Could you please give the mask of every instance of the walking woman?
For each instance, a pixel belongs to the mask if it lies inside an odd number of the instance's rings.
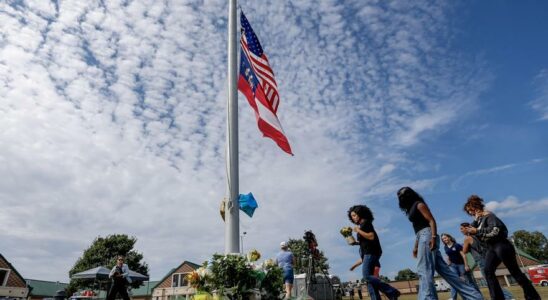
[[[476,235],[471,235],[468,233],[468,229],[472,224],[465,222],[460,224],[460,229],[461,233],[465,236],[463,244],[463,253],[470,253],[477,264],[479,268],[483,278],[485,278],[484,248],[479,240]],[[510,300],[514,299],[513,295],[508,289],[502,288],[505,300]],[[475,282],[472,274],[473,270],[471,269],[469,273],[471,279],[474,284]]]
[[[465,255],[463,251],[463,246],[456,242],[455,238],[448,234],[444,232],[441,236],[441,240],[444,245],[444,250],[447,256],[448,260],[448,264],[451,269],[460,277],[465,280],[465,282],[473,287],[479,291],[479,289],[475,283],[473,277],[469,281],[471,275],[467,260]],[[457,298],[457,291],[452,288],[451,291],[451,299],[456,300]]]
[[[541,299],[531,282],[521,271],[516,260],[516,253],[513,246],[507,238],[508,232],[506,225],[493,213],[485,210],[483,199],[476,195],[471,195],[464,206],[464,210],[470,215],[475,217],[475,222],[465,230],[470,234],[475,235],[485,246],[485,256],[484,265],[485,276],[488,286],[491,299],[496,300],[504,300],[504,295],[495,273],[497,267],[502,261],[510,273],[523,289],[524,295],[526,300],[539,300]]]
[[[419,276],[419,289],[418,300],[429,299],[438,300],[433,278],[435,271],[451,285],[456,291],[460,293],[464,300],[476,300],[483,299],[481,293],[465,283],[455,272],[453,272],[445,262],[439,250],[439,238],[437,234],[437,227],[436,222],[424,200],[419,194],[409,187],[403,187],[398,190],[397,194],[400,208],[408,217],[413,226],[416,236],[415,244],[413,248],[413,256],[418,259],[417,266],[417,272]]]
[[[367,283],[368,290],[371,300],[381,300],[379,296],[379,291],[383,292],[390,300],[397,300],[400,295],[399,291],[388,284],[383,282],[373,274],[376,266],[380,266],[379,262],[382,252],[378,236],[373,226],[372,222],[374,218],[370,209],[364,205],[354,205],[348,211],[348,217],[352,223],[356,224],[354,230],[357,234],[360,250],[360,259],[350,268],[352,270],[361,264],[363,278]]]

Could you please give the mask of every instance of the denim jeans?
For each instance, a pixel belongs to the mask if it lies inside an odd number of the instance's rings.
[[[465,269],[465,268],[464,264],[456,264],[452,263],[454,264],[449,265],[449,268],[460,277],[464,279]],[[455,288],[451,288],[450,292],[450,296],[453,300],[457,299],[457,291]]]
[[[419,277],[419,287],[418,300],[438,300],[433,278],[435,271],[451,285],[455,289],[460,293],[464,300],[479,300],[483,299],[481,293],[465,283],[456,273],[451,270],[444,260],[439,250],[440,237],[436,237],[434,250],[430,250],[430,241],[432,237],[430,226],[419,231],[416,235],[418,243],[417,266],[417,270]]]
[[[465,271],[464,275],[464,279],[466,283],[470,285],[475,289],[478,291],[480,291],[480,289],[475,279],[473,274],[473,270],[469,270],[471,271]]]
[[[362,263],[362,271],[363,279],[367,281],[367,286],[368,290],[371,300],[381,300],[379,296],[379,291],[383,292],[385,295],[390,296],[394,294],[397,290],[388,284],[382,281],[378,278],[374,276],[374,269],[379,263],[379,256],[365,254],[363,258]]]

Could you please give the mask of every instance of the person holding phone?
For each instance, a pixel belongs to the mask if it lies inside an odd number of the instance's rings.
[[[117,256],[117,260],[115,265],[112,269],[109,274],[109,278],[113,279],[111,287],[107,296],[107,300],[115,300],[118,293],[124,300],[130,300],[127,290],[127,285],[132,282],[129,276],[129,270],[128,266],[124,262],[124,256],[120,255]]]

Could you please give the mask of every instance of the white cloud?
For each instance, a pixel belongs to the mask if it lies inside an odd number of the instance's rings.
[[[544,69],[539,72],[534,81],[534,84],[536,88],[535,91],[536,96],[534,100],[528,103],[540,116],[540,120],[544,121],[548,120],[548,69]]]
[[[525,214],[534,212],[539,213],[544,211],[548,211],[548,199],[544,199],[525,201],[520,201],[517,197],[513,196],[508,196],[507,198],[501,201],[490,201],[486,203],[486,209],[492,211],[496,213],[500,216],[517,216]]]
[[[97,235],[125,233],[138,237],[137,249],[143,252],[155,280],[185,259],[199,263],[214,252],[222,252],[224,231],[217,208],[225,192],[226,1],[205,1],[200,7],[189,1],[26,1],[20,5],[0,4],[0,96],[3,105],[0,109],[0,177],[1,229],[2,251],[25,277],[64,281],[74,261]],[[241,229],[248,232],[245,242],[270,256],[276,251],[278,240],[300,237],[305,229],[313,229],[328,257],[333,257],[333,269],[345,277],[346,266],[333,256],[340,252],[338,229],[347,223],[346,210],[352,203],[366,201],[377,210],[379,226],[386,225],[398,211],[396,205],[382,205],[380,197],[390,198],[404,182],[418,188],[429,187],[436,180],[408,178],[397,170],[414,164],[404,149],[421,142],[425,132],[441,132],[462,114],[484,88],[478,69],[460,62],[444,45],[450,30],[446,21],[447,6],[416,2],[383,5],[355,0],[341,5],[336,1],[271,1],[244,8],[264,47],[275,72],[281,95],[279,116],[296,155],[290,158],[258,132],[252,112],[240,96],[240,193],[253,192],[260,203],[253,219],[241,216]]]

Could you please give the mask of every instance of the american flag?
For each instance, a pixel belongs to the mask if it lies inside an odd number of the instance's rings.
[[[268,137],[274,140],[282,150],[292,155],[291,148],[276,114],[279,103],[279,96],[276,83],[272,69],[258,39],[243,12],[241,12],[241,40],[240,71],[238,83],[238,88],[246,97],[250,105],[254,109],[259,128],[264,136]]]

